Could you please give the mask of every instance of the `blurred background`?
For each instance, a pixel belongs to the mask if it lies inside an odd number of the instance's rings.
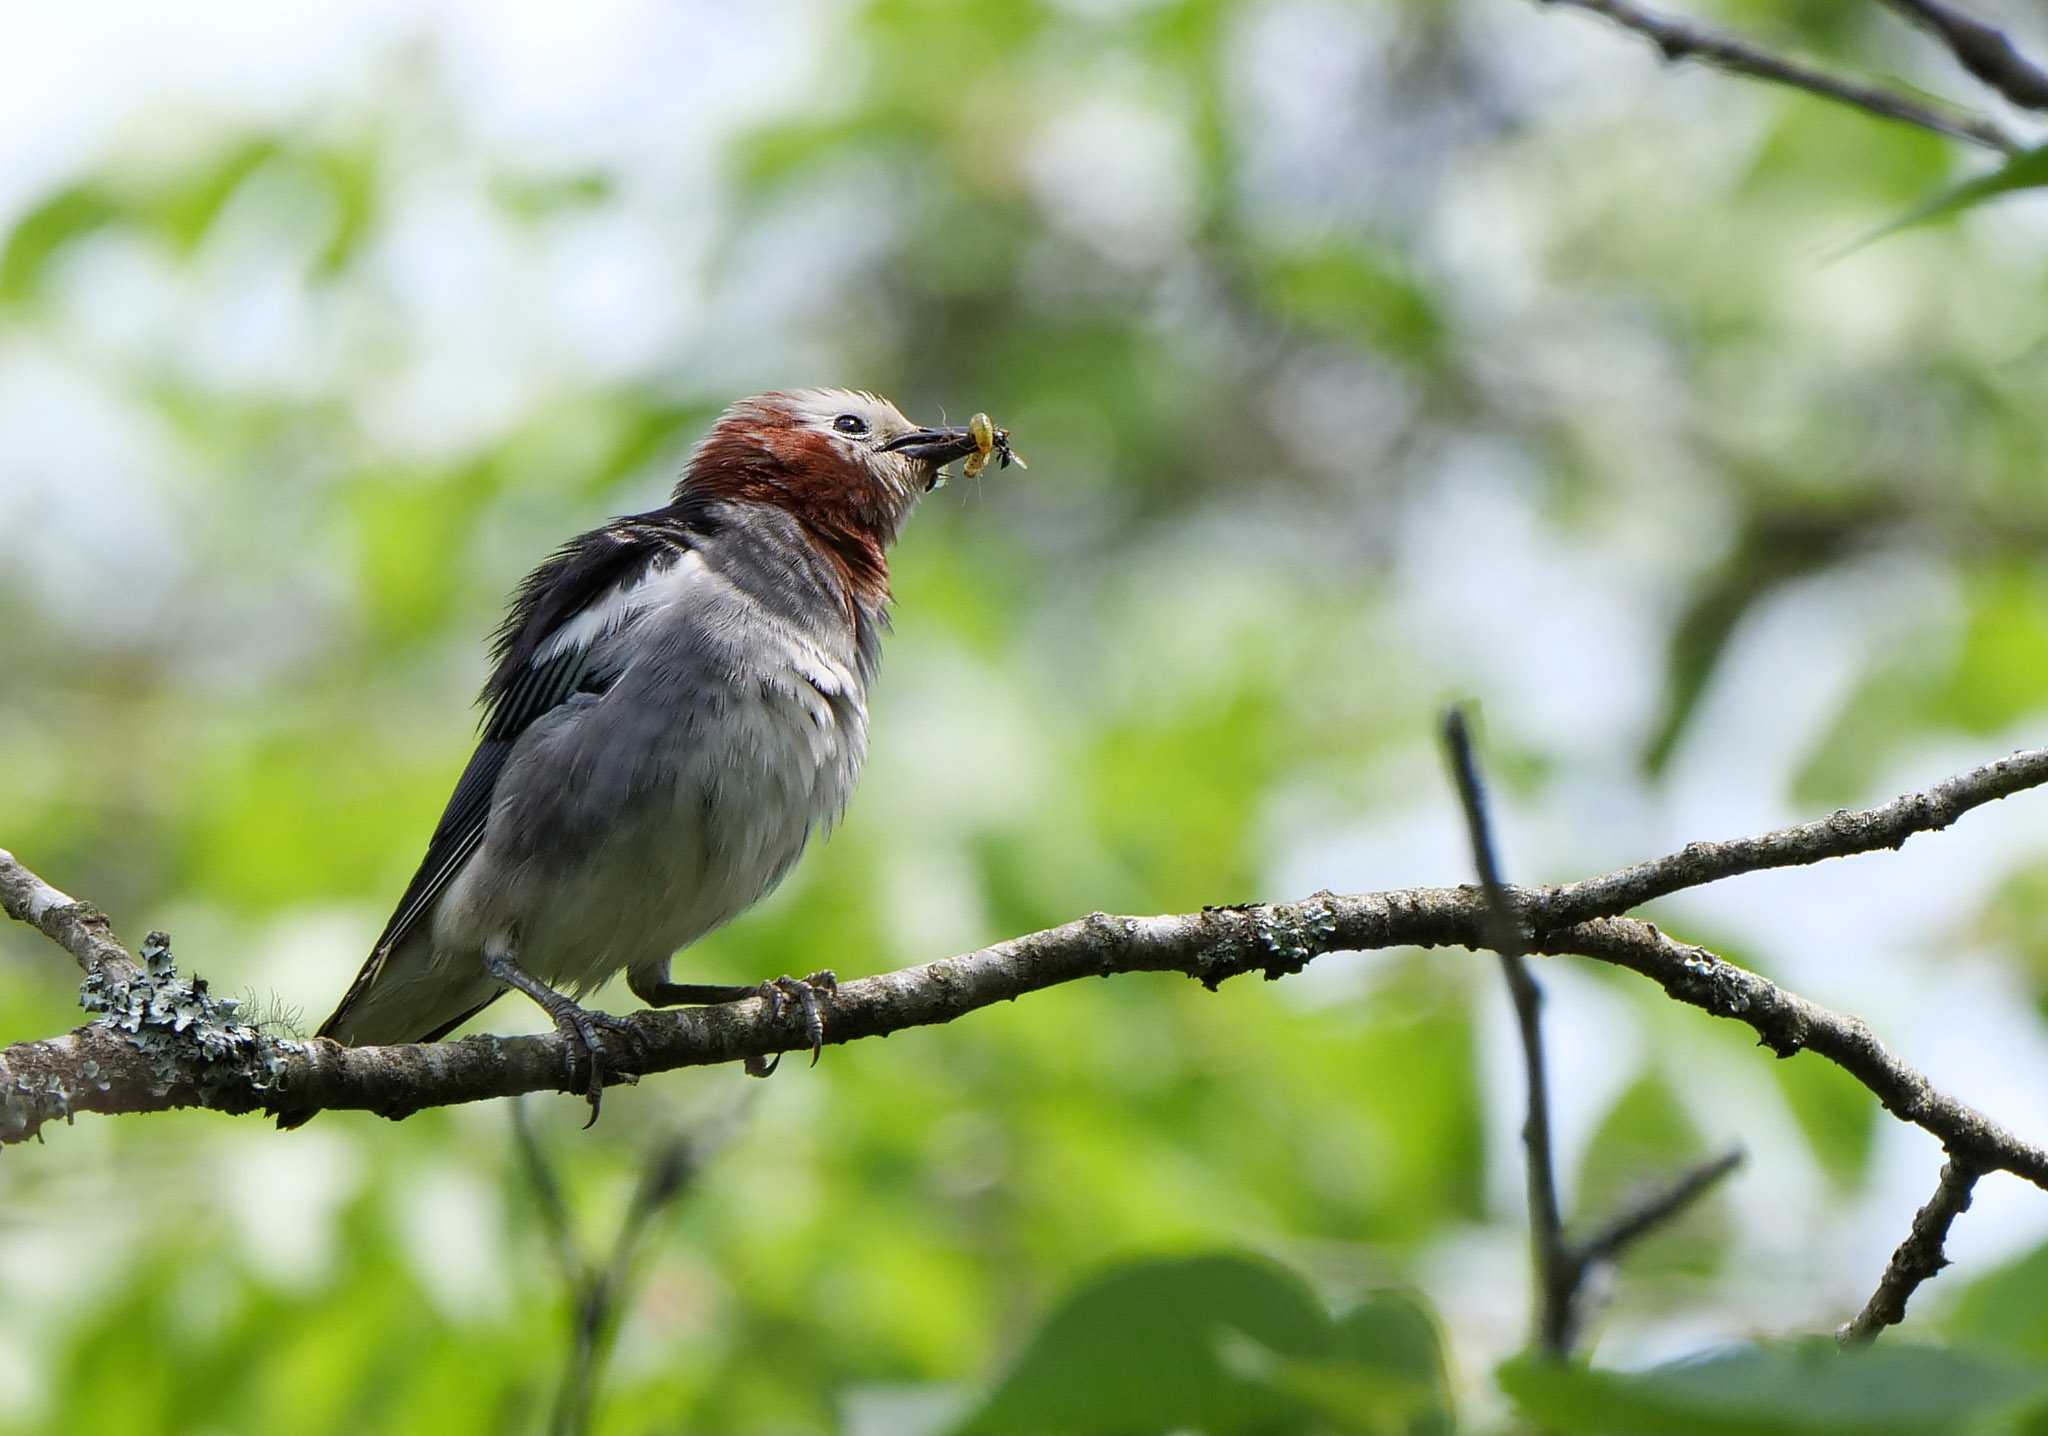
[[[898,619],[878,690],[871,767],[846,822],[772,900],[678,964],[700,981],[894,969],[1079,916],[1467,879],[1469,856],[1433,735],[1446,701],[1479,701],[1510,875],[1557,880],[1911,789],[2040,738],[2048,710],[2047,205],[2024,198],[1848,253],[1841,247],[1987,160],[1933,136],[1690,68],[1586,17],[1515,0],[819,0],[556,7],[378,3],[18,9],[0,66],[0,844],[138,937],[168,928],[184,964],[303,1032],[332,1007],[411,872],[470,745],[486,635],[523,572],[569,533],[662,501],[691,443],[729,399],[777,385],[866,386],[926,420],[990,411],[1032,461],[929,499],[895,555]],[[601,1248],[662,1141],[691,1133],[702,1167],[648,1231],[596,1417],[604,1432],[907,1432],[920,1405],[985,1388],[1077,1280],[1134,1258],[1238,1248],[1276,1258],[1335,1308],[1397,1289],[1435,1313],[1462,1410],[1482,1425],[1502,1408],[1490,1373],[1527,1333],[1518,1053],[1493,963],[1441,951],[1329,957],[1281,984],[1138,977],[1061,989],[750,1082],[735,1069],[676,1073],[612,1094],[594,1131],[567,1096],[530,1108],[574,1227]],[[206,1113],[83,1121],[0,1155],[0,1431],[535,1430],[563,1361],[569,1301],[501,1102],[386,1121],[335,1113],[292,1135]],[[1597,1214],[1645,1178],[1737,1140],[1752,1159],[1713,1201],[1629,1259],[1596,1330],[1599,1361],[1637,1365],[1758,1333],[1830,1330],[1860,1305],[1939,1168],[1938,1146],[1812,1057],[1783,1062],[1627,973],[1545,961],[1567,1205]],[[2048,813],[2021,797],[1894,853],[1738,881],[1661,905],[1659,921],[1871,1024],[1938,1083],[2037,1138],[2048,1132]],[[2048,1201],[1991,1177],[1910,1319],[1920,1333],[2048,1356]],[[1874,72],[1965,94],[1945,55],[1880,7],[1729,0],[1697,11]],[[0,1042],[76,1024],[71,960],[12,925],[0,929]]]

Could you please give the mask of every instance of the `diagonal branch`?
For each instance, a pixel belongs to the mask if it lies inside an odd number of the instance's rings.
[[[1841,1328],[1836,1337],[1845,1346],[1869,1345],[1885,1327],[1902,1323],[1909,1299],[1920,1286],[1949,1264],[1943,1248],[1954,1219],[1969,1208],[1979,1171],[1953,1156],[1944,1165],[1936,1192],[1916,1214],[1909,1234],[1893,1254],[1875,1292],[1857,1316]]]
[[[1578,1242],[1577,1251],[1586,1269],[1618,1260],[1630,1246],[1677,1217],[1741,1165],[1745,1154],[1738,1146],[1700,1162],[1643,1195]]]
[[[1628,918],[1600,918],[1542,936],[1536,951],[1587,956],[1633,970],[1655,981],[1670,997],[1718,1016],[1745,1023],[1758,1033],[1761,1043],[1784,1059],[1806,1049],[1836,1064],[1862,1084],[1897,1118],[1937,1136],[1951,1153],[1985,1169],[2006,1170],[2048,1191],[2048,1150],[2022,1139],[1981,1112],[1935,1089],[1927,1078],[1890,1051],[1860,1019],[1832,1012],[1700,947],[1680,943],[1648,923]]]
[[[2027,108],[2048,110],[2048,75],[2018,50],[2008,36],[1995,27],[1953,8],[1943,0],[1885,0],[1891,7],[1938,38],[1970,74],[1993,88],[2013,104]]]
[[[2048,783],[2048,749],[2028,749],[1982,765],[1930,787],[1865,810],[1840,810],[1828,817],[1749,838],[1690,843],[1677,852],[1602,876],[1522,895],[1522,905],[1527,919],[1546,926],[1560,926],[1594,917],[1621,915],[1660,897],[1746,873],[1811,864],[1829,859],[1901,847],[1913,835],[1943,830],[1977,807]]]
[[[2028,146],[1989,118],[1922,102],[1898,91],[1849,78],[1778,54],[1743,38],[1644,8],[1630,0],[1538,0],[1592,12],[1650,39],[1669,62],[1696,60],[1739,75],[1793,88],[1886,118],[2008,154],[2023,152]]]
[[[22,922],[34,927],[71,953],[89,976],[102,969],[111,978],[131,978],[140,971],[133,959],[114,936],[107,918],[88,904],[78,902],[41,879],[19,863],[10,852],[0,848],[0,910]]]

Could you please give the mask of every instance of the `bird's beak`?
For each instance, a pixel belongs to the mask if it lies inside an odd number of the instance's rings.
[[[970,430],[963,426],[917,428],[880,446],[883,452],[897,452],[928,461],[935,466],[940,466],[975,452],[979,446]]]

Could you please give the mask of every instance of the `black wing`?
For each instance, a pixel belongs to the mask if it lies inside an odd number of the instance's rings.
[[[354,983],[318,1034],[327,1037],[351,1003],[375,981],[388,955],[411,933],[482,842],[499,775],[516,740],[533,722],[578,693],[601,693],[616,675],[593,666],[593,653],[600,626],[548,656],[542,656],[562,629],[616,593],[677,560],[691,547],[692,529],[679,507],[618,520],[571,540],[525,579],[493,641],[494,670],[478,700],[485,710],[481,741],[465,769],[436,828],[424,858]]]

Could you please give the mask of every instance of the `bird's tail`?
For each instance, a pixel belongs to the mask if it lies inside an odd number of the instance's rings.
[[[495,1000],[504,990],[483,974],[480,965],[473,981],[451,981],[447,970],[436,963],[428,944],[421,941],[374,953],[338,1006],[314,1036],[354,1047],[439,1041]],[[292,1130],[308,1122],[318,1109],[294,1110],[280,1103],[276,1118],[280,1130]]]

